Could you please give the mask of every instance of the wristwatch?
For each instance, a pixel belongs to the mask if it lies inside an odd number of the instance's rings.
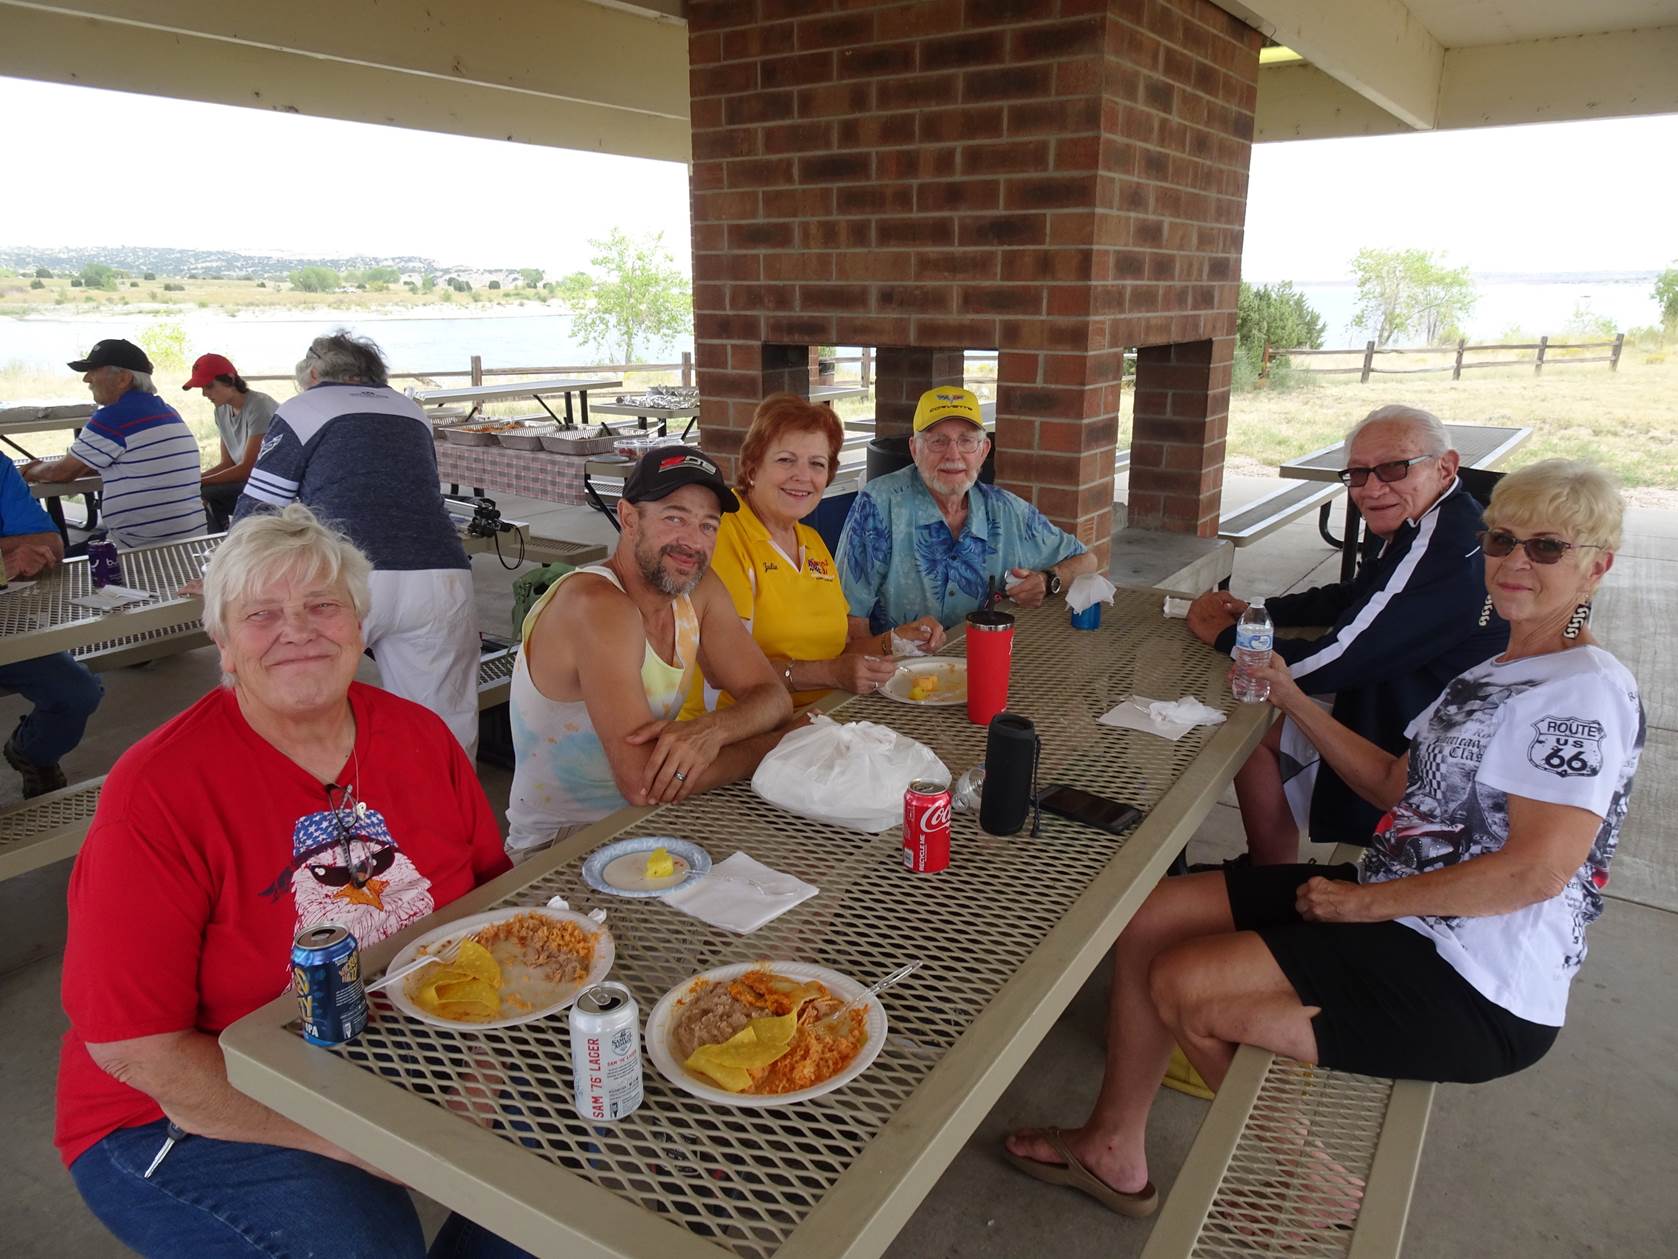
[[[790,658],[782,673],[782,679],[784,684],[789,691],[797,690],[793,683],[792,675],[795,661]]]
[[[1046,597],[1058,596],[1062,591],[1063,583],[1059,575],[1052,569],[1044,570]]]

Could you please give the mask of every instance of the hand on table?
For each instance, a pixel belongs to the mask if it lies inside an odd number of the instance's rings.
[[[1226,591],[1214,590],[1194,598],[1186,615],[1187,627],[1200,640],[1211,646],[1222,631],[1235,625],[1250,605]]]
[[[1298,887],[1296,894],[1296,911],[1308,922],[1343,923],[1380,921],[1364,911],[1367,901],[1367,889],[1356,883],[1315,876]]]
[[[711,715],[706,715],[687,721],[654,720],[631,732],[625,740],[632,745],[654,744],[642,785],[643,801],[630,802],[647,804],[668,803],[687,798],[693,791],[698,777],[715,760],[723,745],[722,737]]]
[[[32,481],[36,473],[42,465],[42,461],[38,459],[31,459],[18,466],[18,470],[24,481]]]
[[[204,581],[201,577],[187,581],[177,591],[178,596],[202,596],[203,592]]]
[[[23,543],[4,556],[5,575],[8,580],[31,578],[56,566],[59,561],[59,555],[48,546],[37,543]]]
[[[1016,567],[1009,570],[1006,593],[1010,600],[1020,606],[1030,608],[1040,607],[1045,602],[1047,585],[1045,575],[1039,571]]]
[[[839,687],[857,694],[870,694],[877,691],[889,681],[896,671],[898,663],[896,658],[853,652],[838,656],[833,663]]]
[[[915,620],[896,627],[890,632],[898,637],[919,645],[922,651],[929,653],[937,651],[944,645],[946,634],[944,628],[936,618],[931,616],[924,616]]]

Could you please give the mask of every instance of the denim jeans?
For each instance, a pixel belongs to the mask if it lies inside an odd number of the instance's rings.
[[[103,693],[102,683],[84,666],[74,660],[68,652],[63,652],[0,666],[0,685],[27,698],[35,707],[22,720],[14,736],[16,750],[25,759],[40,766],[54,765],[82,739],[89,718],[99,704]]]
[[[201,495],[206,511],[206,529],[212,533],[226,532],[230,527],[233,513],[245,486],[245,482],[222,482],[201,485]]]
[[[164,1142],[166,1123],[161,1121],[116,1131],[83,1153],[69,1168],[78,1190],[94,1214],[120,1241],[144,1257],[206,1259],[259,1256],[335,1259],[423,1259],[428,1254],[418,1216],[406,1190],[353,1166],[315,1154],[283,1147],[191,1137],[176,1143],[148,1181],[143,1174]],[[450,1216],[429,1254],[437,1259],[510,1259],[526,1253],[458,1216]]]

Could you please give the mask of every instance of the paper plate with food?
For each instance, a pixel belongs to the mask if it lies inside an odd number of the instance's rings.
[[[586,884],[594,890],[613,895],[635,898],[661,897],[695,882],[709,872],[713,863],[708,852],[697,844],[670,836],[645,836],[618,840],[596,850],[586,858],[581,873]]]
[[[904,661],[891,678],[881,689],[881,693],[899,702],[929,706],[942,706],[965,704],[967,697],[967,661],[963,658],[929,657]]]
[[[840,1088],[867,1068],[879,1053],[888,1030],[885,1009],[876,996],[848,1010],[847,1004],[864,993],[865,986],[838,972],[810,963],[760,961],[716,967],[677,985],[658,1002],[647,1019],[646,1044],[654,1064],[673,1085],[701,1099],[735,1106],[764,1107],[794,1104]]]
[[[600,920],[572,911],[548,907],[517,907],[487,911],[448,923],[414,940],[393,959],[386,972],[392,974],[427,955],[439,958],[392,983],[386,991],[398,1008],[414,1018],[440,1027],[506,1028],[547,1016],[568,1007],[583,990],[605,979],[615,957],[612,937]]]

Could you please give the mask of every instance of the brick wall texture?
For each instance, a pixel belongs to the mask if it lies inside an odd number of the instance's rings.
[[[807,389],[810,345],[877,346],[881,430],[904,427],[920,390],[961,376],[960,349],[998,349],[997,434],[999,480],[1093,545],[1108,538],[1123,350],[1138,347],[1129,522],[1204,534],[1216,533],[1260,37],[1207,0],[693,0],[689,7],[696,355],[706,445],[725,460],[737,449],[757,402],[773,388]]]

